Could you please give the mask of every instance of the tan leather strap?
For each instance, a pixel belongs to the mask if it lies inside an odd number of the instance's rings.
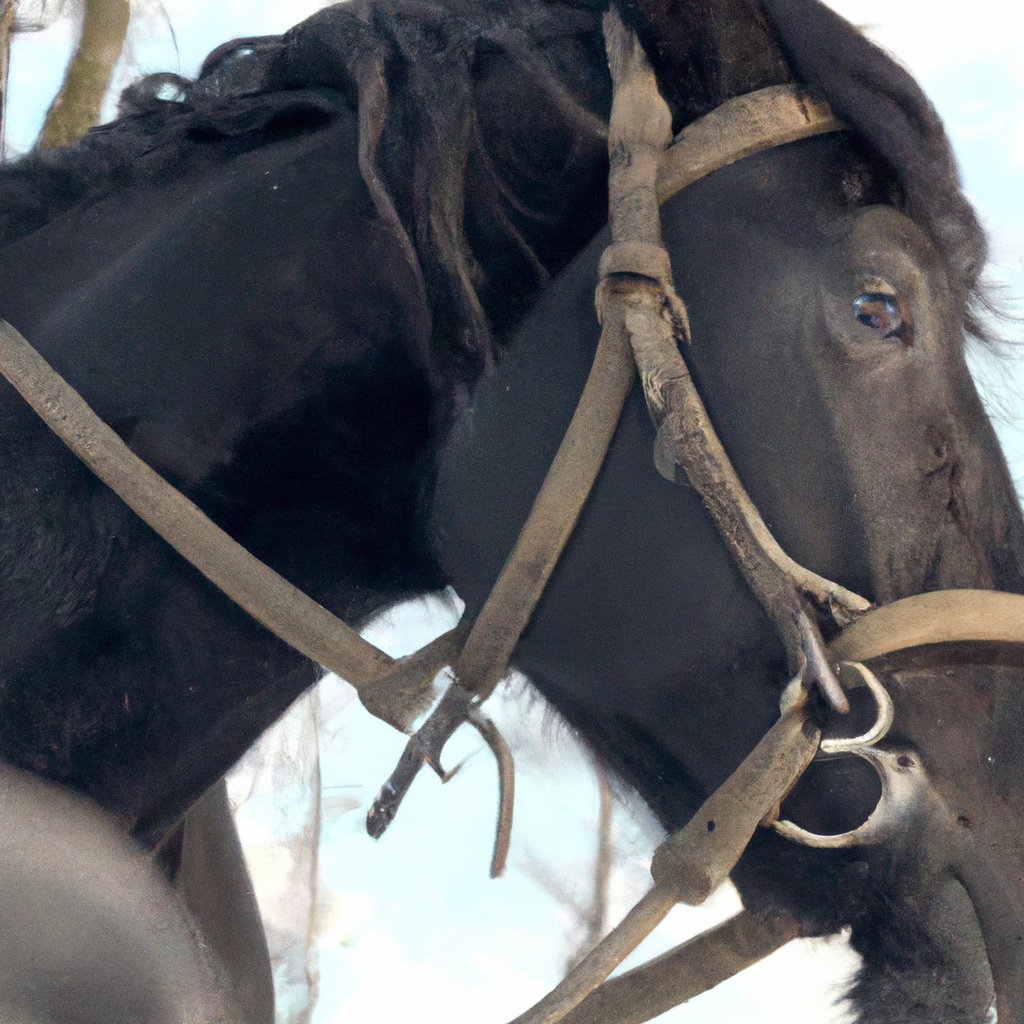
[[[393,660],[244,549],[138,457],[124,443],[11,325],[0,319],[0,371],[67,446],[140,517],[225,594],[298,651],[342,676],[358,689],[390,670]]]
[[[519,537],[474,624],[462,652],[453,669],[459,684],[482,700],[488,697],[503,674],[513,651],[574,528],[606,456],[633,378],[633,354],[614,337],[602,337],[580,401]]]
[[[793,919],[783,915],[769,920],[743,912],[638,967],[604,983],[561,1019],[561,1024],[642,1024],[699,995],[758,962],[798,936],[799,928]]]
[[[481,698],[488,696],[500,678],[586,502],[613,435],[632,374],[632,360],[609,333],[604,333],[586,386],[568,430],[516,544],[471,631],[454,673],[463,688]],[[815,100],[801,87],[783,84],[732,99],[684,130],[658,163],[658,202],[663,202],[683,188],[715,170],[744,157],[792,141],[844,128],[824,102]],[[671,278],[667,257],[659,246],[633,240],[610,246],[602,260],[603,274],[632,268],[629,260],[639,260],[652,278]]]
[[[688,315],[673,287],[668,255],[661,247],[658,199],[733,161],[780,144],[842,127],[824,104],[816,103],[794,86],[774,87],[728,102],[682,133],[670,156],[664,148],[671,118],[639,41],[606,15],[605,31],[614,95],[609,133],[609,202],[613,244],[602,260],[602,271],[620,276],[600,281],[596,304],[606,334],[617,326],[633,350],[649,413],[657,431],[653,458],[660,473],[671,481],[693,487],[698,492],[732,560],[782,639],[791,675],[800,675],[806,688],[817,688],[835,710],[848,711],[848,702],[830,664],[813,611],[806,599],[842,625],[871,607],[868,601],[795,563],[777,543],[745,489],[718,436],[681,352],[689,338]],[[670,173],[661,177],[669,185],[658,186],[660,164]],[[635,266],[628,259],[635,251]]]
[[[663,204],[683,189],[712,172],[756,153],[798,140],[845,129],[845,125],[834,117],[827,103],[812,96],[804,86],[785,84],[765,88],[727,101],[681,131],[674,142],[661,157],[658,173],[658,199]]]
[[[902,599],[869,612],[842,633],[829,647],[829,654],[838,661],[865,661],[904,649],[938,643],[965,642],[993,642],[1024,643],[1024,596],[996,591],[963,589],[931,592]]]

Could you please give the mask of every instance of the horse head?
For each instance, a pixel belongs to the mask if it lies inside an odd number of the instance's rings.
[[[741,160],[693,184],[663,208],[662,231],[692,330],[682,352],[739,476],[776,538],[796,561],[881,605],[921,591],[966,587],[1021,591],[1024,550],[1017,496],[966,366],[964,333],[977,271],[978,236],[972,215],[946,222],[884,154],[894,149],[891,133],[874,142],[868,130],[801,141]],[[634,388],[588,505],[517,649],[514,661],[674,830],[725,780],[773,722],[788,670],[779,642],[727,556],[695,491],[666,482],[651,462],[654,432],[639,388]],[[1009,780],[1017,770],[1015,673],[976,648],[955,666],[894,659],[876,666],[896,706],[890,741],[899,768],[924,781],[884,841],[810,850],[762,830],[733,873],[749,908],[794,913],[809,935],[849,926],[865,963],[852,995],[864,1019],[981,1019],[992,1000],[992,973],[999,975],[1003,1016],[1019,1014],[1020,961],[1008,952],[1021,929],[1020,826]],[[444,564],[472,614],[490,588],[538,490],[589,369],[599,329],[590,309],[603,236],[545,294],[498,372],[482,384],[443,454],[435,514]],[[846,832],[868,816],[881,793],[875,769],[847,758],[815,767],[785,803],[815,832]],[[823,713],[827,730],[845,728]]]

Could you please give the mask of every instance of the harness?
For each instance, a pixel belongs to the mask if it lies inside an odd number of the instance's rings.
[[[988,591],[942,591],[911,597],[874,610],[865,599],[799,566],[782,551],[756,510],[719,442],[678,348],[690,333],[685,307],[674,291],[668,255],[661,244],[658,205],[707,174],[752,154],[816,135],[846,130],[824,103],[796,85],[775,86],[730,100],[687,128],[671,146],[671,118],[641,46],[612,9],[605,17],[605,34],[614,89],[609,131],[611,244],[601,259],[596,305],[603,332],[579,405],[515,546],[476,621],[450,631],[409,657],[396,662],[245,550],[135,455],[13,327],[0,319],[0,371],[67,446],[138,515],[223,592],[294,649],[351,682],[369,711],[405,733],[432,702],[431,680],[448,665],[455,680],[410,742],[367,817],[370,834],[381,835],[424,762],[441,772],[441,750],[457,727],[467,721],[479,730],[498,760],[501,795],[492,875],[501,874],[510,833],[514,779],[511,754],[479,706],[496,687],[595,482],[637,369],[657,432],[654,459],[662,475],[698,489],[741,573],[783,637],[793,679],[782,694],[779,720],[690,822],[657,849],[651,868],[655,885],[622,921],[556,988],[512,1024],[646,1021],[747,967],[798,935],[795,921],[739,915],[645,966],[610,981],[604,980],[678,902],[700,903],[728,876],[759,824],[771,825],[793,840],[822,847],[886,842],[899,830],[919,828],[933,835],[976,906],[1000,1000],[1024,978],[1024,951],[1007,938],[1017,920],[993,899],[986,861],[956,822],[914,758],[876,749],[892,722],[892,701],[863,661],[911,647],[948,642],[1024,642],[1024,596]],[[779,818],[779,805],[819,750],[857,754],[870,762],[882,781],[882,798],[863,826],[837,836],[817,836]],[[826,740],[807,714],[808,691],[815,686],[835,710],[848,710],[844,688],[868,686],[879,709],[873,727],[854,739]],[[843,632],[827,648],[806,603],[832,616]]]

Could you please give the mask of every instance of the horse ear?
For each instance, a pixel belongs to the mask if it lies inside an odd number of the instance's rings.
[[[763,7],[798,78],[822,93],[837,116],[849,125],[893,168],[903,189],[905,212],[930,234],[945,258],[954,285],[960,285],[966,299],[974,290],[987,257],[987,244],[977,216],[963,194],[955,157],[937,112],[908,71],[866,38],[858,29],[817,0],[762,0]]]

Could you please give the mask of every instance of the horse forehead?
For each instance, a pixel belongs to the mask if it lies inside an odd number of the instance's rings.
[[[851,211],[837,222],[839,248],[845,260],[854,264],[857,270],[867,272],[874,264],[881,270],[888,269],[903,280],[890,282],[914,290],[930,301],[951,305],[952,299],[945,267],[938,249],[929,237],[911,218],[892,206],[873,205]]]

